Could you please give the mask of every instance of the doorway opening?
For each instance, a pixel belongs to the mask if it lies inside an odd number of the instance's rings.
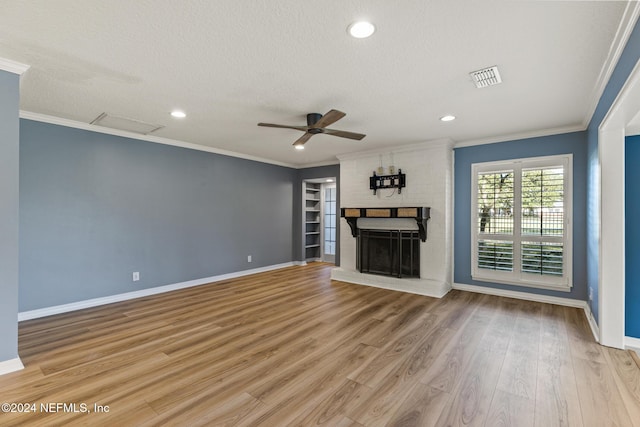
[[[304,244],[305,260],[309,262],[316,261],[335,263],[337,239],[337,189],[334,177],[307,180],[303,181],[303,198]]]

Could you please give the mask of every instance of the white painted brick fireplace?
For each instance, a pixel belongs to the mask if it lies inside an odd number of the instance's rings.
[[[354,283],[438,297],[445,295],[451,289],[453,269],[452,267],[453,231],[453,143],[449,140],[438,140],[418,144],[339,156],[340,164],[340,207],[347,208],[405,207],[419,206],[430,207],[431,218],[428,222],[426,242],[420,242],[420,278],[398,278],[360,273],[356,268],[356,240],[344,218],[340,218],[340,267],[332,270],[332,279]],[[399,195],[398,189],[378,189],[376,196],[369,188],[369,177],[379,168],[381,155],[385,174],[389,173],[389,166],[394,166],[396,170],[401,169],[406,176],[406,186]]]

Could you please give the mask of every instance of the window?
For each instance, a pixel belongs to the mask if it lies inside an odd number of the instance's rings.
[[[572,210],[572,155],[563,155],[496,162],[472,164],[472,276],[474,280],[487,281],[569,291],[572,285],[572,232],[571,228]]]
[[[324,255],[335,255],[336,237],[336,189],[335,184],[331,186],[324,186],[325,191],[324,196]]]

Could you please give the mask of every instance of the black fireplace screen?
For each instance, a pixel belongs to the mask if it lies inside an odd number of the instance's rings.
[[[357,241],[357,268],[362,273],[378,274],[387,276],[420,278],[419,268],[420,260],[420,239],[418,230],[414,231],[408,230],[380,230],[360,229]]]

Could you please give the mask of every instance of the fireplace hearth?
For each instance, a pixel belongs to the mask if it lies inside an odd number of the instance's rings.
[[[358,233],[356,251],[357,268],[362,273],[375,274],[403,278],[420,278],[420,235],[418,230],[382,230],[360,229]]]

